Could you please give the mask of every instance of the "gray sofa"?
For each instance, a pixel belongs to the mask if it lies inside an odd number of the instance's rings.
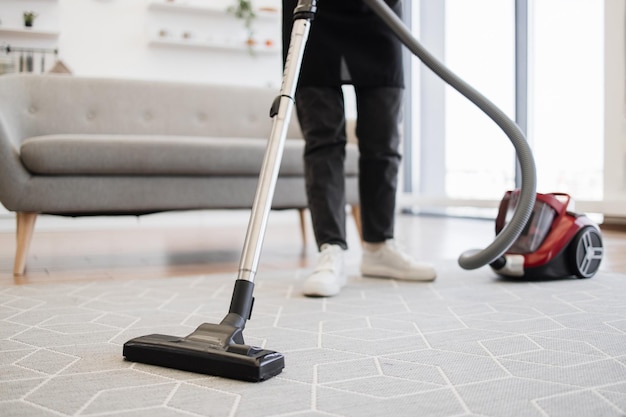
[[[28,248],[38,214],[78,216],[107,215],[140,215],[165,211],[207,209],[249,209],[252,205],[265,148],[271,129],[270,106],[278,91],[267,88],[78,77],[63,75],[12,74],[0,76],[0,202],[10,211],[17,213],[17,244],[14,268],[14,275],[24,274]],[[273,202],[272,209],[307,209],[302,162],[303,143],[294,112],[289,130]],[[358,166],[356,145],[350,144],[346,157],[347,203],[358,210],[357,175]]]

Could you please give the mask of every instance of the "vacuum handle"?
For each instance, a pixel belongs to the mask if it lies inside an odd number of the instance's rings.
[[[316,0],[300,0],[294,12],[294,21],[283,73],[283,78],[279,96],[274,102],[271,112],[273,119],[272,129],[262,165],[247,231],[240,263],[238,279],[254,282],[260,257],[263,241],[279,171],[287,132],[295,101],[295,93],[305,46],[310,30],[310,23],[316,10]]]

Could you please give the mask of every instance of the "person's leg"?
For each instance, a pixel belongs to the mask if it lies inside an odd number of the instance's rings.
[[[338,294],[346,281],[344,270],[344,252],[347,248],[346,237],[346,210],[344,168],[346,138],[345,131],[344,100],[341,88],[304,87],[297,90],[296,97],[296,110],[305,141],[304,161],[306,189],[315,237],[320,253],[315,267],[312,273],[303,284],[303,293],[308,296],[332,296]]]
[[[359,185],[363,241],[368,242],[381,242],[394,237],[395,208],[398,177],[401,156],[399,151],[400,141],[400,125],[402,118],[402,111],[403,89],[387,87],[355,87],[357,106],[357,120],[356,133],[360,150],[359,169]]]
[[[344,99],[341,87],[303,87],[296,92],[296,106],[298,118],[306,142],[304,156],[306,189],[315,237],[319,248],[326,243],[335,244],[347,250],[346,235],[346,209],[344,167],[346,139],[345,130]]]
[[[395,206],[400,160],[400,125],[402,118],[403,89],[399,88],[357,88],[357,134],[360,149],[359,178],[363,240],[363,257],[361,265],[362,275],[409,280],[430,281],[436,279],[436,272],[431,265],[417,262],[400,248],[394,240]]]

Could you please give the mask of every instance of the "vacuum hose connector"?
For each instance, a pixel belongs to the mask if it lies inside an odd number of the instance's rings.
[[[522,178],[521,192],[519,202],[511,219],[498,235],[492,243],[482,250],[470,250],[463,253],[458,260],[459,265],[465,269],[476,269],[488,264],[501,257],[516,240],[522,232],[532,213],[536,196],[536,176],[534,158],[524,135],[520,128],[494,104],[479,92],[451,71],[423,47],[406,27],[402,21],[387,5],[383,0],[363,0],[367,5],[381,18],[407,48],[440,78],[468,99],[494,121],[504,132],[509,138],[515,149],[520,166]]]

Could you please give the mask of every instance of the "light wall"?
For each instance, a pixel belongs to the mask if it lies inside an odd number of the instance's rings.
[[[215,82],[231,84],[279,86],[282,67],[280,47],[275,52],[253,54],[245,49],[222,49],[205,47],[156,45],[151,42],[161,29],[166,29],[170,38],[182,39],[182,32],[189,31],[194,39],[211,34],[223,43],[243,42],[247,32],[242,21],[229,14],[175,10],[162,10],[152,7],[153,0],[56,0],[60,35],[58,39],[60,57],[76,75],[156,79],[195,82]],[[280,27],[279,12],[274,18],[260,18],[256,20],[254,28],[257,35],[272,39],[279,47]],[[176,0],[171,3],[207,5],[218,10],[225,10],[234,0]],[[255,5],[280,7],[280,0],[256,0]],[[36,6],[38,2],[52,0],[26,0]],[[166,0],[155,0],[162,3]]]

